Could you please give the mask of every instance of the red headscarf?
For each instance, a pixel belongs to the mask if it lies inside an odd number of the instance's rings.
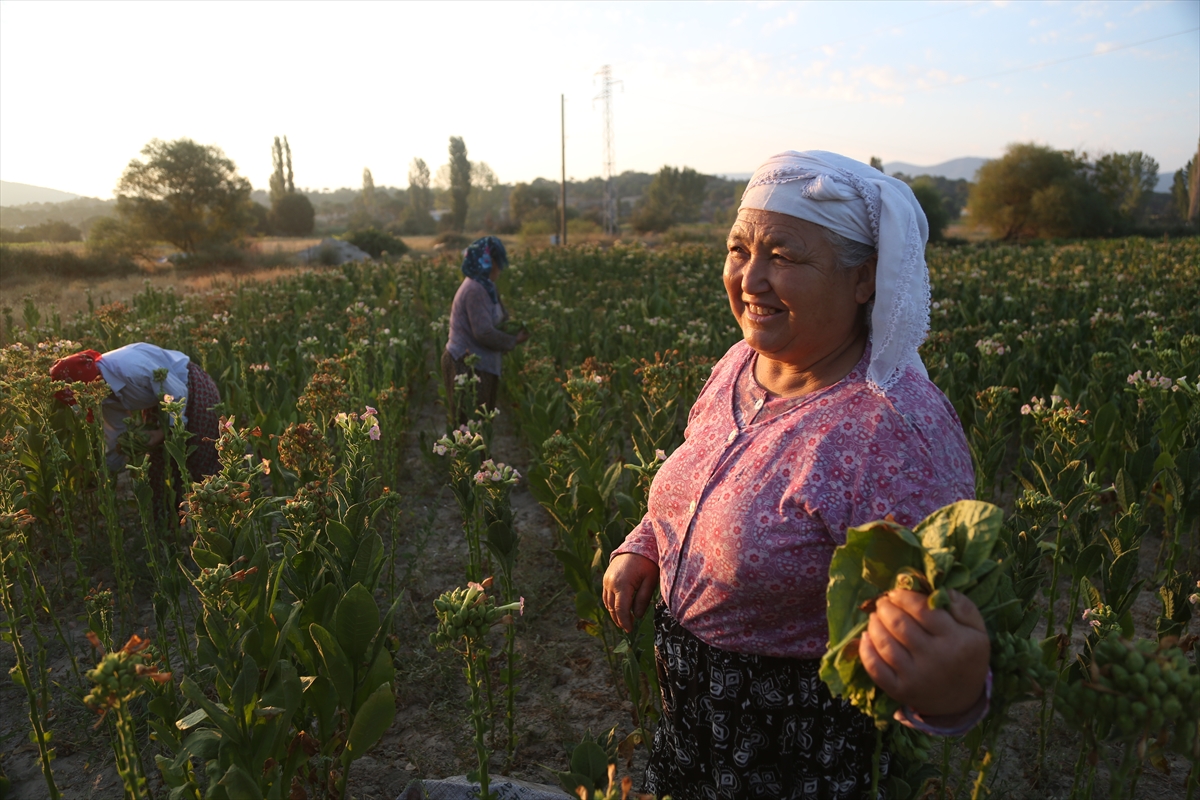
[[[97,362],[101,359],[101,354],[94,350],[85,350],[73,355],[60,359],[53,364],[50,370],[50,375],[53,379],[68,382],[80,382],[89,383],[102,378]],[[54,395],[67,405],[75,405],[74,393],[68,388],[58,392]]]

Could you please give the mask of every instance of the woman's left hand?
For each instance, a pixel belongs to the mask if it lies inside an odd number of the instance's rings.
[[[878,599],[859,646],[859,654],[864,667],[875,683],[894,699],[926,717],[960,715],[970,710],[980,699],[984,691],[990,656],[990,644],[983,618],[974,603],[962,593],[950,590],[951,604],[948,609],[929,609],[927,595],[907,590],[894,590]]]

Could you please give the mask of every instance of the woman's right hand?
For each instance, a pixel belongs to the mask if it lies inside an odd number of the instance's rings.
[[[644,615],[658,585],[659,567],[654,561],[634,553],[624,553],[613,556],[603,579],[603,602],[616,625],[628,634],[633,632],[635,621]]]
[[[528,330],[523,329],[518,331],[516,335],[516,343],[519,344],[527,341],[530,337]]]

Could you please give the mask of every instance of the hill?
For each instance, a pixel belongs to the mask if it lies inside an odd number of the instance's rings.
[[[7,181],[0,180],[0,206],[10,207],[34,203],[57,203],[77,199],[79,195],[54,189]]]
[[[903,162],[889,162],[884,164],[884,169],[887,174],[892,175],[899,172],[912,177],[927,175],[955,180],[963,179],[969,181],[974,181],[976,170],[990,159],[978,157],[961,157],[930,166],[921,166]]]

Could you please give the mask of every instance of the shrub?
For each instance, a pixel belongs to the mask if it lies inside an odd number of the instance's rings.
[[[366,252],[374,258],[379,258],[385,253],[394,256],[399,256],[408,252],[408,246],[400,239],[374,228],[361,229],[345,235],[344,240]]]
[[[681,169],[664,166],[652,179],[630,221],[635,230],[640,233],[665,231],[673,224],[696,221],[704,198],[707,178],[688,167]]]
[[[192,253],[182,252],[171,255],[169,260],[178,267],[190,269],[237,268],[248,266],[253,259],[251,254],[243,248],[231,243],[214,243]]]
[[[6,282],[15,278],[34,279],[51,277],[68,279],[129,275],[139,270],[129,257],[93,253],[81,254],[71,251],[49,251],[28,247],[0,245],[0,275],[4,276]]]
[[[434,246],[440,245],[445,251],[456,251],[464,249],[473,241],[463,234],[452,231],[444,231],[436,237],[433,242]]]
[[[969,203],[972,220],[990,227],[996,236],[1009,240],[1030,236],[1053,236],[1066,237],[1095,235],[1111,230],[1112,213],[1108,203],[1089,179],[1086,156],[1034,144],[1011,144],[1003,157],[985,163],[979,170],[976,183],[971,190]]]
[[[90,226],[86,246],[91,254],[100,258],[112,260],[131,259],[140,255],[145,255],[146,244],[128,224],[111,217],[103,217],[98,219]]]
[[[943,237],[944,230],[949,221],[949,216],[943,196],[933,181],[925,175],[914,180],[910,185],[912,191],[926,216],[929,232],[928,240],[932,242],[940,241]]]
[[[582,217],[574,219],[569,219],[567,225],[568,235],[584,235],[598,233],[601,231],[601,227],[597,222],[589,218]]]
[[[274,203],[268,215],[269,228],[275,233],[286,236],[307,236],[312,234],[315,221],[315,211],[309,199],[302,194],[290,193],[284,195]]]
[[[9,243],[31,243],[40,242],[61,243],[82,241],[82,234],[80,229],[64,221],[58,220],[52,220],[40,224],[27,226],[19,229],[0,229],[0,242]]]

